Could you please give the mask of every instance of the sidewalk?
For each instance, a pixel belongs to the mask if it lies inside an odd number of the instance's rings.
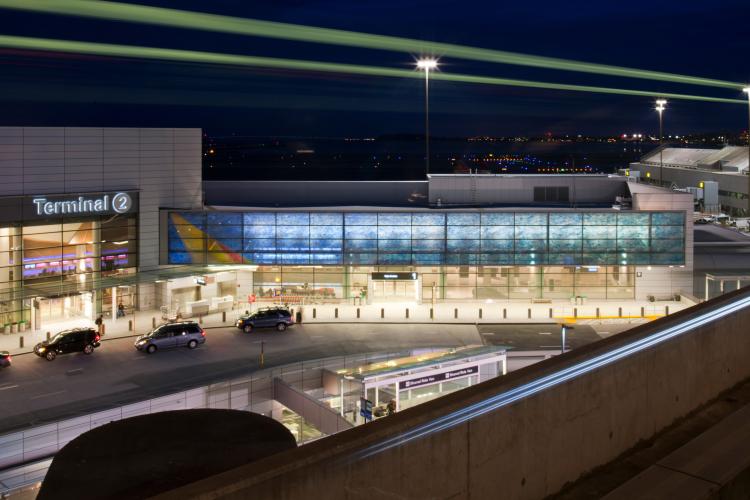
[[[531,303],[527,300],[513,301],[495,301],[443,302],[436,305],[394,302],[359,306],[350,304],[325,304],[289,305],[295,314],[301,308],[304,323],[463,323],[574,323],[578,321],[626,321],[644,318],[649,321],[689,307],[693,304],[685,301],[677,302],[615,301],[596,300],[577,305],[562,300],[545,303]],[[86,318],[46,323],[40,331],[6,334],[0,334],[0,350],[6,350],[15,355],[32,351],[35,344],[47,339],[47,332],[51,335],[68,328],[94,326],[94,322]],[[121,318],[104,320],[105,339],[140,335],[165,322],[159,310],[138,311]],[[199,321],[204,328],[211,328],[232,326],[245,311],[257,309],[248,305],[221,313],[214,313],[197,318],[183,318]]]

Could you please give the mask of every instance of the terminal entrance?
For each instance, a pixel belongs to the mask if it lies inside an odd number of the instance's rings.
[[[373,302],[418,302],[420,286],[419,283],[419,274],[415,272],[380,272],[376,273],[371,273],[370,286],[370,292]]]

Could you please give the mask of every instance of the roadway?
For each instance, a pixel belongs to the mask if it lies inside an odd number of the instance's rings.
[[[207,342],[194,350],[180,348],[149,355],[136,351],[133,346],[134,338],[103,339],[102,346],[89,356],[79,353],[59,356],[55,361],[49,362],[32,354],[15,355],[11,368],[0,369],[0,434],[47,422],[71,417],[244,375],[259,368],[260,341],[264,341],[265,367],[277,366],[299,361],[372,352],[397,351],[411,348],[481,344],[482,339],[474,325],[445,324],[429,325],[391,324],[379,325],[325,324],[296,325],[282,333],[269,329],[247,335],[232,327],[207,329]]]

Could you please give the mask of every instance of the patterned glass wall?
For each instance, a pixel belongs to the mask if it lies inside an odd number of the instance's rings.
[[[380,213],[300,212],[170,212],[168,227],[168,264],[336,265],[552,265],[575,266],[625,265],[684,265],[684,212],[493,212]]]

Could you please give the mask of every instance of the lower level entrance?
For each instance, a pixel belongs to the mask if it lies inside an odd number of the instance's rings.
[[[371,273],[371,277],[369,285],[371,298],[373,302],[419,302],[420,282],[418,273],[413,272],[399,273]]]

